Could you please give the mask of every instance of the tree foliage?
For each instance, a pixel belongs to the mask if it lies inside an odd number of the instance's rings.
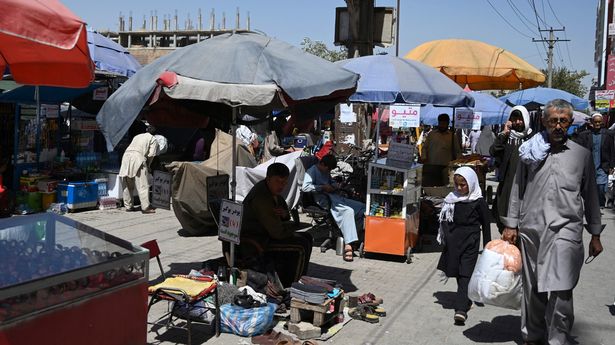
[[[582,84],[582,79],[590,74],[584,70],[576,71],[578,70],[570,70],[565,67],[557,67],[553,69],[552,82],[552,88],[563,90],[576,95],[582,98],[584,98],[588,90],[586,86]],[[545,87],[548,85],[548,75],[547,71],[543,69],[542,71],[545,75],[547,79],[542,86]]]
[[[343,47],[338,50],[330,50],[324,42],[318,41],[314,41],[309,38],[305,37],[300,45],[302,50],[311,54],[315,55],[332,62],[342,60],[347,58],[347,51],[345,47]]]

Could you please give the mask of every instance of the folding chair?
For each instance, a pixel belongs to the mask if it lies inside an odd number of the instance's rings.
[[[145,248],[149,250],[149,258],[151,259],[155,257],[157,260],[161,273],[162,278],[164,279],[166,278],[161,261],[159,256],[161,252],[156,239],[152,239],[154,240],[151,240],[141,244],[141,247]]]
[[[162,326],[169,328],[187,329],[188,333],[188,345],[191,345],[192,333],[192,323],[197,323],[209,325],[214,324],[216,338],[220,333],[220,325],[219,304],[217,288],[217,283],[213,278],[209,277],[197,278],[197,277],[175,276],[177,277],[167,278],[161,283],[148,288],[148,292],[151,296],[147,311],[149,312],[152,306],[158,302],[163,301],[174,302],[171,310],[164,314],[153,322],[148,322],[148,324]],[[197,315],[203,315],[208,311],[213,311],[214,316],[212,321],[205,321]],[[214,300],[213,307],[209,307],[205,299],[213,295]],[[178,319],[182,319],[186,321],[186,327],[179,326],[175,323]],[[164,318],[168,318],[166,324],[160,323]]]

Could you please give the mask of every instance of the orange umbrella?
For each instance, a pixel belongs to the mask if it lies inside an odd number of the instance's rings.
[[[447,39],[428,42],[418,46],[405,55],[405,58],[419,61],[435,68],[456,82],[462,87],[468,86],[473,90],[511,89],[528,88],[538,86],[546,80],[542,72],[524,60],[504,49],[478,41],[458,39]]]
[[[2,11],[0,18],[0,73],[3,73],[8,65],[15,81],[21,84],[67,87],[87,87],[94,78],[94,67],[89,54],[85,23],[57,0],[0,0],[0,7]]]

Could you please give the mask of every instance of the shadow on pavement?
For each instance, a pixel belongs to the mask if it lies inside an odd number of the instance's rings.
[[[456,292],[448,291],[438,291],[433,294],[433,295],[436,299],[435,303],[442,305],[443,309],[454,309],[454,303],[456,295]]]
[[[491,322],[484,321],[464,331],[463,334],[469,339],[474,342],[481,343],[500,343],[513,341],[519,344],[523,343],[521,336],[521,321],[520,316],[508,315],[494,317]],[[468,313],[470,318],[472,316],[472,312],[477,310],[475,308]]]
[[[163,325],[154,325],[147,331],[156,333],[156,341],[148,343],[151,344],[169,343],[180,344],[188,344],[188,333],[187,329],[170,328],[168,329]],[[191,344],[201,344],[205,343],[210,339],[215,337],[214,329],[210,326],[196,323],[192,323],[191,330],[192,335]],[[177,326],[186,327],[186,322],[180,319],[179,321],[175,321]],[[166,319],[161,320],[166,322]]]
[[[611,315],[615,316],[615,304],[610,304],[612,305],[607,305],[608,308],[610,313],[611,313]]]
[[[353,292],[359,289],[353,284],[351,280],[351,276],[352,270],[329,266],[325,266],[311,262],[310,261],[307,274],[313,277],[329,279],[335,280],[342,285],[345,292]],[[342,260],[340,257],[340,261]]]

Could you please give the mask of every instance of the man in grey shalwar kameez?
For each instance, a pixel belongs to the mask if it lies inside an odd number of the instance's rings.
[[[600,235],[602,229],[592,154],[583,147],[566,138],[566,131],[572,120],[572,106],[564,100],[553,100],[546,105],[543,120],[546,131],[539,133],[519,147],[520,161],[512,190],[507,217],[500,218],[505,226],[502,237],[513,244],[520,237],[523,265],[523,277],[524,300],[522,304],[521,333],[526,344],[543,344],[544,338],[552,345],[570,344],[570,333],[574,319],[572,292],[578,281],[584,257],[582,240],[583,216],[588,220],[586,227],[592,237],[589,247],[589,256],[597,256],[602,250]]]

